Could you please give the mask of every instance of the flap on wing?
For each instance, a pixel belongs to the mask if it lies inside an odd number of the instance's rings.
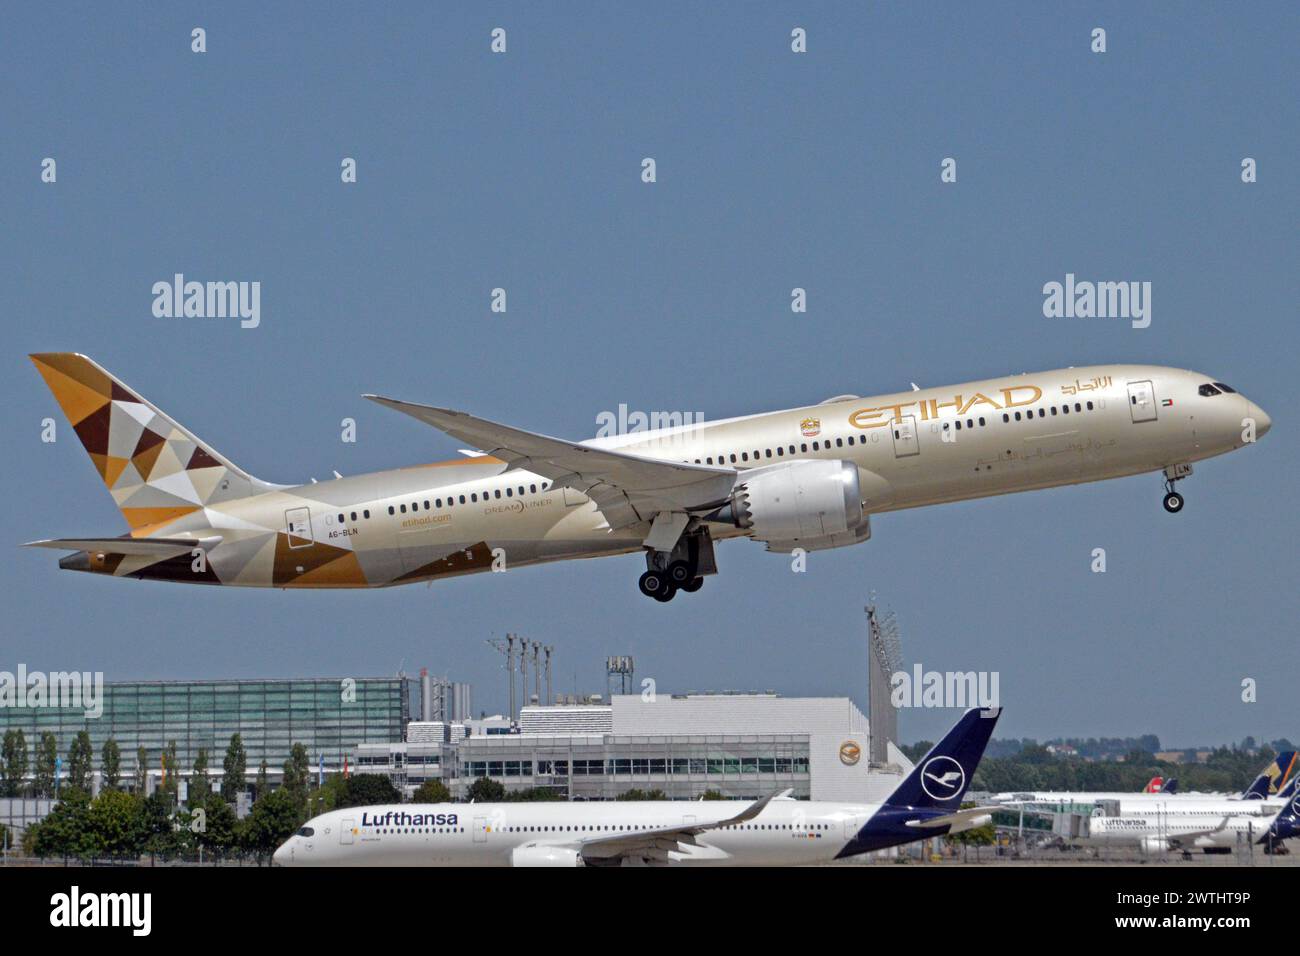
[[[452,410],[365,394],[368,400],[411,416],[511,464],[551,479],[554,485],[569,486],[590,496],[613,529],[651,519],[661,511],[682,512],[711,510],[723,503],[735,485],[735,469],[654,459],[537,434]]]
[[[211,550],[222,541],[222,537],[217,535],[201,538],[154,538],[144,537],[136,538],[124,537],[69,539],[46,539],[24,543],[23,547],[40,547],[66,551],[84,551],[96,553],[163,558],[189,553],[196,548]]]

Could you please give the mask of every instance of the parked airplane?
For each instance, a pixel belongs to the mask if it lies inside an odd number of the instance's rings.
[[[643,552],[648,566],[638,583],[642,592],[661,601],[695,590],[716,570],[714,539],[750,536],[777,552],[838,548],[869,539],[871,514],[1163,470],[1167,511],[1183,509],[1175,484],[1192,473],[1192,463],[1240,448],[1270,430],[1269,415],[1230,387],[1201,373],[1154,366],[1115,365],[1050,371],[865,398],[841,395],[815,406],[575,442],[539,435],[456,411],[366,395],[485,451],[464,459],[291,486],[270,484],[242,470],[85,356],[68,352],[32,355],[131,528],[127,536],[40,540],[30,545],[76,552],[60,559],[60,568],[124,577],[239,586],[328,588],[385,586],[542,562]]]
[[[1160,852],[1173,849],[1187,850],[1199,849],[1209,852],[1229,850],[1246,842],[1270,846],[1300,834],[1295,811],[1283,813],[1275,809],[1264,816],[1183,809],[1179,804],[1167,804],[1138,811],[1127,811],[1114,815],[1099,812],[1088,818],[1086,831],[1076,842],[1093,845],[1135,844],[1146,852]]]
[[[1217,815],[1274,815],[1296,796],[1300,762],[1295,751],[1283,751],[1277,755],[1240,795],[1187,792],[1148,792],[1028,791],[998,793],[991,797],[990,803],[1013,809],[1023,808],[1029,811],[1053,812],[1067,806],[1079,806],[1110,801],[1117,804],[1122,812],[1165,809],[1171,812],[1175,809],[1203,811]]]
[[[788,791],[758,800],[690,801],[530,802],[376,806],[337,810],[313,818],[273,854],[281,865],[416,866],[442,864],[469,866],[789,865],[824,862],[981,826],[989,821],[990,807],[959,808],[1001,711],[971,710],[928,752],[883,804],[844,804],[790,799]]]

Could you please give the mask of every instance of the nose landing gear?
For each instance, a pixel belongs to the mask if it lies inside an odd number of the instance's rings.
[[[1183,496],[1175,491],[1175,483],[1190,475],[1193,471],[1190,463],[1168,466],[1164,470],[1166,493],[1163,500],[1164,509],[1169,513],[1175,514],[1181,511],[1185,502]]]

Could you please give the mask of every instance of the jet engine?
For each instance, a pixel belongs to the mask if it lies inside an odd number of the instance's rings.
[[[538,845],[516,847],[511,853],[511,865],[515,867],[577,867],[585,865],[578,850],[568,847]]]
[[[1142,839],[1140,844],[1143,851],[1150,853],[1158,853],[1166,851],[1169,847],[1168,840],[1162,837],[1148,836]]]
[[[840,460],[826,461],[802,460],[750,472],[733,492],[727,504],[710,516],[710,520],[726,522],[748,531],[751,537],[766,542],[770,551],[788,551],[795,547],[813,550],[840,547],[860,542],[870,536],[869,520],[863,509],[858,470],[853,463]]]

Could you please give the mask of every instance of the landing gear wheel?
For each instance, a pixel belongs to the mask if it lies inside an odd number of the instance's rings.
[[[693,593],[699,591],[704,582],[704,577],[696,577],[685,584],[680,585],[679,589],[686,593]]]
[[[662,603],[666,603],[672,600],[678,590],[677,587],[670,582],[665,581],[665,585],[663,589],[657,592],[654,596],[656,600]]]
[[[667,573],[668,578],[675,586],[684,588],[695,576],[694,571],[690,566],[688,562],[683,560],[678,560],[668,564]]]
[[[660,592],[664,590],[669,584],[668,580],[662,572],[655,570],[648,570],[639,577],[638,587],[645,596],[657,598]]]
[[[1178,513],[1182,510],[1184,503],[1183,497],[1175,491],[1170,491],[1164,496],[1163,503],[1164,509],[1168,512],[1172,514]]]

